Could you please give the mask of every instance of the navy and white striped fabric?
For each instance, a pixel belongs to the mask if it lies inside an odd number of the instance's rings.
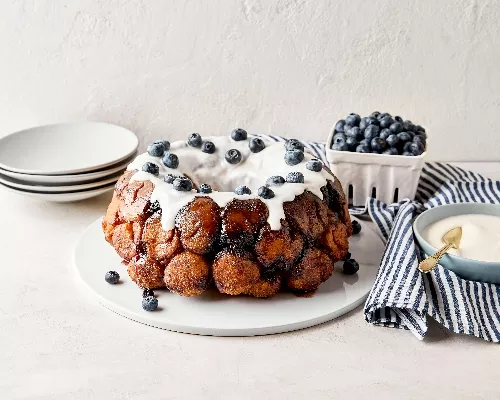
[[[412,228],[412,222],[417,215],[429,208],[445,204],[471,202],[500,204],[500,182],[495,182],[475,173],[442,163],[426,163],[421,175],[415,201],[406,200],[389,205],[372,198],[367,199],[366,207],[362,207],[351,210],[351,214],[361,214],[367,211],[385,239],[387,244],[374,285],[367,299],[364,309],[366,321],[377,325],[411,330],[420,340],[424,338],[428,329],[427,315],[429,315],[452,331],[476,336],[485,340],[495,342],[500,342],[500,286],[464,280],[440,265],[428,274],[422,274],[417,270],[419,250],[415,244]],[[307,149],[327,164],[324,144],[316,142],[303,143]],[[282,137],[261,135],[268,140],[283,141]]]

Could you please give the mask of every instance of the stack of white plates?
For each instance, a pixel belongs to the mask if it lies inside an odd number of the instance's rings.
[[[137,153],[138,140],[134,133],[122,127],[100,122],[79,122],[48,125],[28,129],[13,133],[0,139],[0,186],[11,191],[49,201],[62,202],[78,201],[99,195],[113,189],[116,182]]]

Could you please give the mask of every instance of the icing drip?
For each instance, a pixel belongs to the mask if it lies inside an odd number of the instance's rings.
[[[314,172],[306,168],[306,163],[315,157],[306,152],[303,162],[293,166],[287,165],[284,160],[285,148],[283,142],[266,142],[266,148],[258,153],[252,153],[249,149],[249,140],[235,141],[227,136],[202,138],[214,143],[216,148],[213,154],[205,153],[188,145],[185,140],[172,143],[169,151],[177,155],[179,159],[179,166],[175,169],[166,167],[161,161],[161,157],[153,157],[146,153],[140,155],[128,166],[127,170],[139,170],[132,177],[131,181],[151,181],[154,185],[151,201],[158,201],[162,209],[162,226],[165,231],[173,228],[178,211],[198,196],[210,197],[222,208],[233,199],[259,199],[267,205],[269,212],[268,222],[272,230],[279,230],[281,226],[281,219],[285,219],[283,203],[294,200],[296,196],[307,190],[322,199],[321,187],[327,185],[327,179],[333,179],[325,170]],[[263,199],[257,195],[258,187],[265,186],[268,178],[275,175],[285,176],[291,172],[301,172],[304,176],[304,183],[285,183],[280,186],[270,186],[276,195],[270,199]],[[205,182],[212,186],[213,192],[209,194],[199,193],[195,190],[184,192],[175,190],[172,184],[165,183],[163,179],[166,174],[185,175],[191,179],[196,187]],[[236,149],[241,152],[242,160],[237,164],[231,164],[226,161],[224,155],[229,149]],[[152,162],[159,166],[159,176],[157,177],[141,170],[145,162]],[[247,185],[253,192],[249,195],[236,195],[233,190],[240,185]]]

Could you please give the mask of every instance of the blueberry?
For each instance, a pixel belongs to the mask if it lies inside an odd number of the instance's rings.
[[[372,112],[370,116],[376,118],[381,114],[379,111],[376,111]]]
[[[370,140],[366,139],[364,139],[360,141],[359,144],[362,145],[367,146],[370,150],[371,148]]]
[[[359,270],[359,263],[353,259],[349,259],[343,263],[343,273],[346,275],[352,275],[356,274]]]
[[[369,125],[366,120],[367,120],[368,117],[363,117],[365,118],[362,118],[360,122],[359,127],[362,133],[363,131],[364,133],[365,128]]]
[[[403,127],[405,131],[414,131],[416,127],[415,126],[411,121],[407,120],[403,122]]]
[[[207,194],[212,193],[212,189],[210,185],[206,184],[201,184],[198,188],[198,192],[201,193]]]
[[[237,187],[236,188],[234,191],[235,194],[240,195],[247,195],[251,194],[251,190],[247,186],[241,185]]]
[[[346,140],[350,137],[354,138],[359,141],[360,140],[363,138],[363,133],[359,127],[350,127],[352,128],[347,129],[345,133],[346,137],[347,136]]]
[[[291,172],[289,173],[288,173],[285,179],[286,179],[286,182],[291,183],[304,183],[304,175],[300,172]]]
[[[143,298],[150,297],[154,297],[154,291],[151,289],[144,289],[142,295]]]
[[[296,149],[294,150],[290,150],[285,153],[284,157],[286,164],[291,166],[299,164],[304,158],[304,153],[301,151]]]
[[[116,271],[108,271],[105,275],[105,281],[110,284],[115,284],[119,282],[120,276]]]
[[[392,134],[388,136],[386,140],[387,144],[392,147],[395,147],[399,141],[398,135]]]
[[[185,192],[191,191],[193,187],[192,183],[190,179],[185,177],[178,177],[174,180],[173,184],[173,188],[176,190],[181,191],[187,191]]]
[[[267,178],[266,184],[269,186],[280,186],[284,184],[285,183],[285,179],[281,176],[271,176],[268,180]]]
[[[306,167],[307,169],[315,172],[319,172],[321,171],[323,167],[323,163],[321,161],[317,160],[311,160],[306,163]]]
[[[359,145],[359,141],[356,138],[352,137],[347,137],[346,141],[346,145],[347,145],[349,151],[355,151],[356,147]]]
[[[387,140],[387,138],[391,135],[392,131],[391,133],[390,129],[386,128],[384,130],[383,128],[379,135],[381,138]]]
[[[304,146],[302,142],[296,139],[290,139],[285,142],[285,149],[288,151],[297,150],[304,151]]]
[[[415,135],[415,133],[411,131],[406,132],[410,135],[411,139],[412,141]]]
[[[264,199],[270,199],[274,197],[275,195],[273,191],[269,188],[265,186],[263,186],[258,189],[258,195]]]
[[[231,138],[236,141],[242,141],[247,139],[247,133],[244,129],[238,128],[234,130],[233,130],[231,134]]]
[[[207,141],[202,144],[202,150],[203,152],[211,154],[214,153],[216,149],[214,143],[210,141]]]
[[[395,122],[393,118],[389,116],[386,116],[380,120],[380,127],[383,128],[388,128]]]
[[[351,259],[352,254],[348,251],[344,257],[342,259],[343,261],[347,261],[347,260]]]
[[[179,164],[179,160],[177,156],[178,155],[172,154],[174,153],[166,152],[162,160],[163,164],[168,167],[173,169],[177,168]]]
[[[396,122],[403,123],[403,119],[399,116],[395,116],[394,119]]]
[[[162,143],[166,152],[167,151],[170,149],[170,142],[166,140],[161,140],[154,143]]]
[[[352,222],[353,234],[356,235],[360,233],[361,231],[361,227],[360,223],[356,220],[353,220]]]
[[[383,138],[379,137],[376,137],[371,140],[371,146],[372,150],[379,152],[383,151],[386,147],[387,146],[386,142]]]
[[[193,147],[200,147],[202,144],[202,138],[200,134],[198,133],[192,133],[188,138],[188,144]]]
[[[401,132],[397,134],[397,136],[400,142],[407,142],[412,140],[411,135],[407,132]]]
[[[377,125],[377,127],[380,123],[378,119],[373,117],[367,117],[365,118],[366,126],[373,125]]]
[[[344,144],[333,144],[331,149],[335,151],[348,151],[349,149],[347,143],[342,143]]]
[[[236,149],[229,149],[225,154],[225,158],[228,163],[232,164],[236,164],[240,162],[241,160],[241,153]]]
[[[159,172],[159,168],[158,165],[155,164],[150,162],[146,162],[142,167],[142,171],[149,173],[153,175],[158,176]]]
[[[403,154],[401,155],[406,156],[414,156],[413,153],[409,152],[403,152]]]
[[[150,144],[147,148],[147,152],[150,156],[157,157],[162,157],[165,151],[165,148],[163,142],[157,142]]]
[[[382,113],[378,115],[377,118],[380,121],[385,118],[388,117],[393,117],[388,113]]]
[[[412,142],[411,144],[410,142],[409,150],[414,156],[418,156],[422,154],[424,151],[424,146],[419,142]]]
[[[393,147],[391,147],[389,148],[383,152],[383,154],[390,155],[397,155],[399,154],[397,149]]]
[[[352,127],[355,126],[359,126],[360,120],[361,122],[361,118],[358,114],[352,113],[348,115],[345,120],[345,125]]]
[[[361,144],[357,146],[356,151],[356,152],[361,153],[370,153],[371,151],[369,147],[365,145],[361,145]]]
[[[403,152],[411,152],[411,150],[410,145],[411,147],[412,142],[405,142],[403,146]]]
[[[417,125],[415,127],[415,132],[424,132],[425,134],[425,128],[421,127],[423,126]]]
[[[161,212],[161,207],[159,202],[157,201],[153,201],[155,202],[150,203],[148,207],[147,208],[147,213],[155,214],[156,213]]]
[[[179,177],[172,174],[168,174],[164,177],[164,181],[169,184],[172,184],[176,178],[178,178]]]
[[[415,135],[412,141],[414,142],[418,142],[422,144],[425,149],[426,145],[426,139],[421,135]]]
[[[338,121],[335,126],[335,132],[339,132],[342,133],[344,132],[345,120],[342,119]]]
[[[339,133],[339,134],[334,135],[333,140],[333,144],[337,144],[340,145],[345,144],[346,140],[346,137],[342,134]]]
[[[258,138],[252,138],[249,142],[249,148],[252,153],[257,153],[261,151],[266,147],[264,142],[262,139]]]
[[[365,139],[367,139],[371,141],[374,138],[378,136],[379,132],[379,127],[376,125],[370,125],[365,129],[364,134]]]
[[[391,131],[391,132],[396,134],[400,133],[403,129],[402,123],[396,122],[392,124],[391,124],[389,128]]]
[[[157,309],[158,305],[158,301],[155,297],[151,296],[149,296],[142,299],[142,308],[147,311],[154,311]]]

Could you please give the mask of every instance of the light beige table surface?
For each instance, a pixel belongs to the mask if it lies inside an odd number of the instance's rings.
[[[40,202],[0,190],[0,399],[307,399],[500,399],[500,347],[475,338],[457,335],[431,321],[429,336],[423,341],[418,341],[410,332],[371,326],[365,323],[361,307],[334,321],[301,331],[265,337],[231,338],[206,337],[174,333],[153,328],[130,321],[107,310],[81,291],[72,272],[71,258],[74,245],[85,228],[103,213],[110,198],[109,194],[85,202],[63,205]]]

